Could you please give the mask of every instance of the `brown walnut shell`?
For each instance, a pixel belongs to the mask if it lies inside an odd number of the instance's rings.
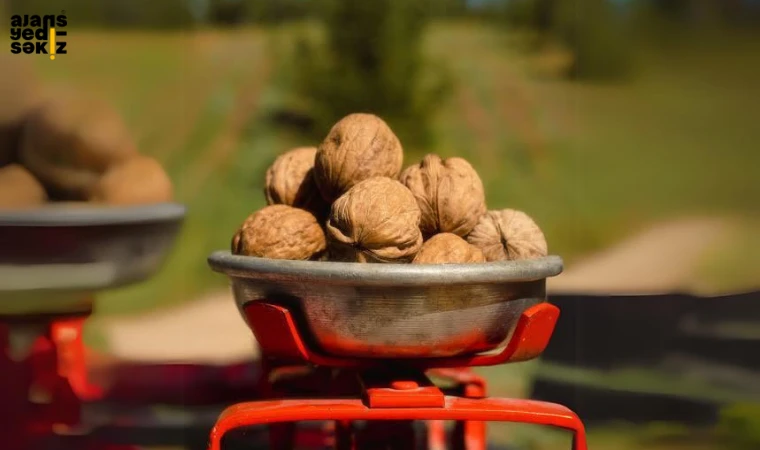
[[[485,262],[485,257],[480,249],[470,244],[462,238],[452,233],[441,233],[432,237],[424,243],[412,262],[415,264],[451,264],[480,263]]]
[[[17,120],[0,123],[0,167],[6,166],[15,162],[18,160],[18,149],[23,127],[23,120]]]
[[[361,181],[378,176],[397,178],[403,163],[403,151],[401,143],[387,124],[380,118],[372,114],[356,113],[345,117],[335,124],[319,147],[315,159],[314,178],[324,200],[331,203]]]
[[[543,233],[533,219],[523,212],[511,209],[506,209],[497,211],[490,211],[483,215],[467,238],[468,242],[480,248],[488,261],[513,260],[528,259],[542,257],[548,254],[547,242]]]
[[[231,245],[232,254],[277,259],[300,260],[318,259],[326,249],[326,242],[324,233],[316,218],[308,211],[286,205],[277,204],[267,206],[249,216],[233,237]]]
[[[431,154],[424,157],[420,163],[409,167],[402,172],[399,179],[413,192],[422,213],[420,228],[426,237],[438,233],[451,233],[464,237],[473,229],[479,218],[487,211],[483,184],[477,173],[466,160],[456,157],[449,158],[444,160],[437,155]]]
[[[384,177],[375,177],[363,181],[355,185],[334,203],[326,226],[331,259],[343,261],[368,262],[408,262],[412,260],[421,247],[423,240],[419,228],[420,212],[412,193],[398,181]]]
[[[322,199],[313,177],[315,156],[317,151],[317,147],[299,147],[278,156],[266,172],[265,191],[266,200],[269,205],[278,204],[283,204],[308,210],[321,219],[325,219],[329,210],[329,205]]]
[[[173,195],[173,187],[170,179],[158,161],[146,156],[139,155],[112,167],[101,177],[93,187],[89,200],[93,202],[120,205],[129,205],[152,204],[172,201]]]
[[[23,208],[43,205],[47,200],[47,195],[45,189],[33,175],[21,165],[16,164],[13,164],[0,168],[0,208]]]
[[[43,97],[41,86],[35,70],[32,64],[23,58],[17,58],[11,55],[0,55],[0,98],[2,102],[0,106],[0,167],[18,162],[18,151],[22,130],[26,116],[39,104]]]
[[[89,101],[69,95],[61,95],[42,104],[32,112],[26,120],[21,139],[19,159],[48,189],[64,200],[84,200],[93,186],[107,169],[136,155],[136,148],[126,126],[117,112],[104,103]]]

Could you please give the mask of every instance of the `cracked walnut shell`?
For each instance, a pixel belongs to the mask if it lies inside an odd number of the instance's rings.
[[[408,262],[412,260],[422,245],[422,236],[419,229],[420,211],[410,191],[398,181],[384,177],[374,177],[358,183],[342,196],[333,204],[326,228],[330,247],[331,258],[343,261],[374,262]]]
[[[478,248],[470,244],[462,238],[452,233],[440,233],[427,240],[422,246],[413,261],[414,264],[432,264],[481,263],[486,261],[482,251]]]
[[[300,147],[291,150],[277,157],[266,173],[265,190],[266,201],[269,205],[278,204],[283,204],[308,210],[320,218],[325,218],[330,206],[324,202],[316,186],[313,175],[315,156],[317,151],[317,147]]]
[[[497,211],[490,211],[483,215],[467,238],[468,242],[480,248],[488,261],[531,259],[548,255],[547,243],[544,234],[538,226],[528,215],[523,212],[511,209],[505,209]]]
[[[464,237],[474,228],[478,220],[487,211],[483,184],[477,173],[465,159],[455,157],[443,159],[437,155],[431,154],[424,157],[420,163],[409,167],[402,172],[400,179],[413,193],[422,213],[420,228],[426,237],[439,233],[451,233]]]
[[[314,177],[323,199],[331,203],[361,181],[378,176],[397,178],[403,163],[403,152],[401,143],[387,124],[380,118],[372,114],[356,113],[345,117],[335,124],[319,147],[315,157]]]
[[[305,210],[286,205],[279,204],[267,206],[249,216],[236,233],[232,240],[231,249],[233,254],[276,259],[301,260],[318,259],[325,250],[326,246],[325,236],[323,231],[314,215]]]

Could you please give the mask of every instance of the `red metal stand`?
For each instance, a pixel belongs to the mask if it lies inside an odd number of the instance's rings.
[[[129,406],[176,405],[181,408],[191,405],[218,405],[258,396],[257,389],[261,372],[257,365],[250,363],[216,367],[210,367],[187,364],[127,364],[112,360],[98,368],[86,350],[82,337],[83,327],[89,312],[73,315],[53,315],[0,317],[0,447],[4,450],[138,450],[134,446],[116,444],[103,435],[94,433],[84,414],[89,406],[102,404]],[[106,383],[102,386],[92,383],[88,375],[93,372]],[[28,342],[17,342],[24,337]]]
[[[84,354],[84,347],[81,335],[83,321],[89,313],[70,316],[9,317],[0,323],[0,373],[4,376],[0,388],[0,441],[5,449],[14,450],[39,449],[54,434],[63,432],[80,424],[82,400],[96,396],[101,392],[88,383]],[[32,340],[29,344],[13,344],[14,337],[26,334]],[[124,447],[98,446],[102,450],[114,450]],[[80,444],[79,448],[91,448],[89,444]]]
[[[269,391],[271,399],[237,404],[224,410],[211,434],[209,450],[221,450],[222,440],[227,433],[237,428],[265,424],[270,425],[272,448],[294,449],[295,423],[303,421],[333,421],[335,449],[352,449],[389,448],[412,449],[420,447],[413,437],[412,421],[428,421],[428,439],[424,446],[429,449],[451,448],[465,450],[482,450],[486,448],[485,421],[519,422],[553,426],[573,431],[573,450],[587,450],[583,424],[573,412],[562,406],[538,401],[492,398],[486,398],[485,381],[466,367],[490,365],[529,360],[541,354],[548,343],[559,315],[559,309],[547,303],[538,304],[524,312],[507,346],[497,353],[453,358],[436,358],[407,361],[389,361],[339,358],[314,351],[300,333],[289,310],[262,300],[250,303],[244,309],[248,322],[269,362],[271,372],[276,373],[278,367],[288,364],[307,364],[338,370],[318,369],[310,376],[322,377],[317,390],[304,398],[289,399],[277,394],[277,388]],[[426,377],[425,372],[455,381],[464,389],[456,395],[446,395]],[[446,447],[446,434],[441,421],[457,422],[450,447]],[[352,425],[357,421],[370,421],[361,431]]]
[[[526,400],[499,399],[499,398],[476,400],[453,397],[445,397],[445,405],[438,408],[411,407],[381,408],[369,408],[359,400],[285,400],[242,403],[229,408],[220,418],[211,436],[210,450],[219,450],[222,437],[232,429],[259,424],[265,424],[311,420],[335,420],[342,424],[348,421],[364,420],[387,421],[404,421],[425,419],[432,420],[519,422],[555,426],[574,432],[573,449],[586,449],[586,442],[582,424],[576,415],[568,409],[559,405]],[[483,443],[469,441],[459,444],[459,448],[484,448]]]
[[[87,377],[94,369],[82,339],[82,328],[87,315],[0,318],[0,433],[3,450],[40,450],[55,440],[55,450],[137,450],[134,446],[116,444],[103,435],[91,431],[82,415],[88,405],[135,405],[173,404],[182,405],[227,404],[260,397],[261,401],[236,404],[223,412],[212,433],[211,450],[220,448],[222,437],[236,427],[268,424],[271,449],[313,448],[362,449],[385,448],[479,450],[486,449],[486,421],[528,422],[573,430],[575,450],[586,450],[584,427],[575,414],[562,406],[534,401],[486,398],[486,382],[467,367],[522,361],[537,357],[546,347],[559,314],[557,308],[548,304],[537,305],[524,313],[507,346],[492,354],[455,358],[394,361],[338,358],[315,351],[300,333],[288,309],[263,302],[254,302],[244,310],[266,356],[260,365],[246,363],[219,368],[190,365],[137,365],[111,364],[98,375],[108,383],[97,385]],[[12,329],[32,330],[37,335],[28,346],[13,344]],[[419,440],[411,423],[422,420],[427,426],[425,440]],[[454,382],[451,391],[434,385],[427,376]],[[306,429],[297,422],[323,420],[323,427]],[[448,434],[443,421],[456,421],[454,431]],[[356,421],[369,421],[359,427]]]

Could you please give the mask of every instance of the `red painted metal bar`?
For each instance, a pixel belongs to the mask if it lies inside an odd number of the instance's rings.
[[[0,441],[5,449],[22,450],[39,448],[41,439],[48,437],[56,427],[64,427],[76,425],[80,420],[80,401],[71,387],[68,379],[59,374],[59,352],[54,339],[53,326],[49,323],[25,322],[0,325],[0,373],[4,377],[0,387]],[[12,342],[12,326],[30,327],[40,330],[30,347],[23,354],[15,355]]]
[[[69,381],[71,387],[80,400],[86,401],[100,398],[103,394],[103,389],[89,382],[85,348],[83,337],[83,329],[86,317],[76,317],[74,318],[67,318],[55,321],[51,324],[50,333],[53,342],[58,352],[58,373]]]
[[[434,369],[428,372],[429,375],[453,381],[457,383],[463,389],[461,395],[466,398],[470,398],[474,399],[486,397],[486,382],[484,378],[476,374],[470,368],[464,367],[462,368],[450,368]],[[486,423],[481,421],[474,421],[470,420],[456,423],[454,435],[454,441],[453,446],[458,449],[467,450],[485,450],[487,446],[486,437]],[[442,433],[438,429],[437,433]]]
[[[441,420],[428,420],[426,424],[428,432],[427,441],[428,450],[446,450],[446,437],[445,422]]]
[[[288,400],[272,400],[237,404],[224,411],[211,432],[209,450],[221,450],[221,440],[225,434],[236,428],[264,424],[317,420],[337,420],[341,421],[372,420],[398,420],[402,421],[417,420],[489,421],[526,423],[559,427],[573,432],[573,445],[575,450],[587,450],[585,431],[582,423],[576,414],[564,406],[539,401],[497,398],[471,399],[446,396],[444,408],[369,408],[360,399]]]

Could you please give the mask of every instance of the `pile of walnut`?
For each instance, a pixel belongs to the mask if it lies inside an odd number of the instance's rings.
[[[121,117],[106,104],[77,95],[59,94],[38,104],[13,125],[17,128],[14,138],[0,142],[0,209],[11,209],[39,207],[56,201],[66,205],[85,204],[133,205],[157,203],[172,201],[173,193],[172,182],[156,160],[140,154]]]
[[[487,211],[483,184],[473,167],[462,158],[443,159],[435,155],[428,155],[419,163],[402,170],[403,154],[401,143],[383,120],[371,114],[352,114],[336,123],[319,147],[296,148],[278,157],[267,171],[265,193],[268,205],[248,217],[232,239],[232,253],[240,255],[279,259],[422,264],[467,263],[535,258],[547,255],[547,245],[542,231],[528,215],[516,210]]]

